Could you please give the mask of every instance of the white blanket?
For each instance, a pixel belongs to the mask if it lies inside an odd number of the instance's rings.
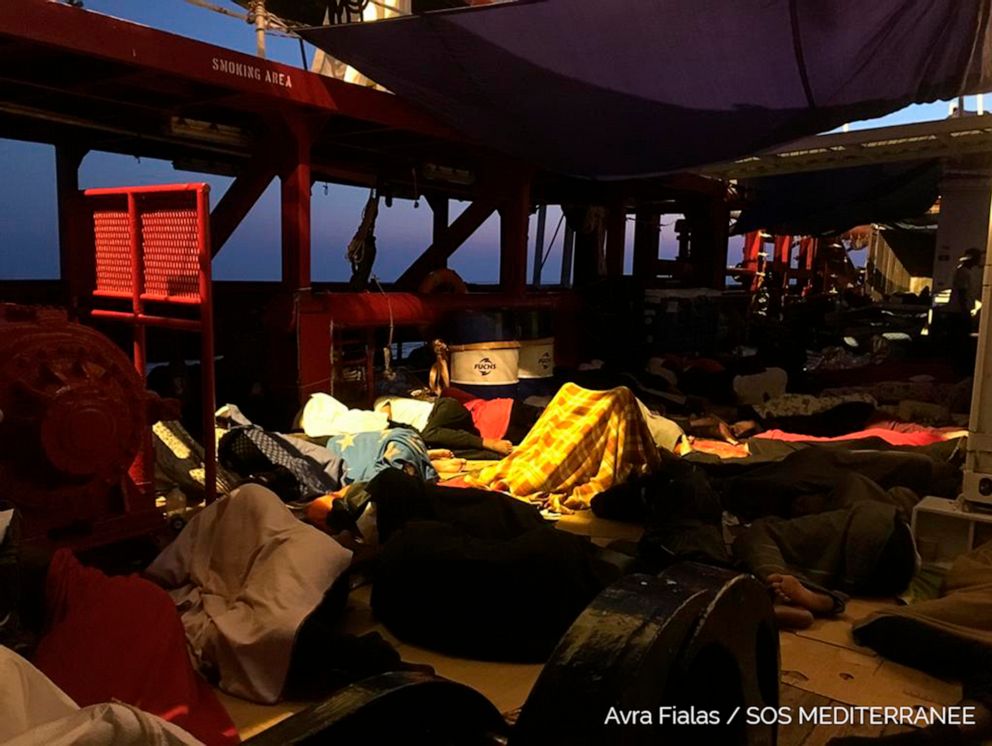
[[[322,532],[297,520],[274,493],[260,485],[245,485],[201,511],[147,569],[146,574],[169,590],[180,611],[196,664],[205,675],[216,676],[220,688],[230,694],[262,703],[277,702],[283,689],[295,637],[300,624],[318,606],[327,590],[351,563],[351,553]]]
[[[684,431],[677,423],[654,412],[638,399],[637,404],[652,436],[656,446],[673,453],[679,441],[684,435]]]
[[[300,425],[308,437],[315,438],[328,437],[341,434],[356,434],[362,432],[378,432],[388,428],[388,418],[384,413],[349,408],[328,394],[316,393],[311,396],[304,408],[301,418]]]
[[[153,715],[120,703],[107,703],[81,708],[38,669],[8,648],[0,646],[0,742],[8,746],[69,746],[81,744],[85,746],[148,746],[201,745],[199,741],[183,730]]]

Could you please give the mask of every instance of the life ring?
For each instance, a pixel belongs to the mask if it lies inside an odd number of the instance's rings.
[[[418,286],[418,292],[422,294],[463,294],[469,292],[466,284],[458,274],[449,268],[442,268],[430,272]]]

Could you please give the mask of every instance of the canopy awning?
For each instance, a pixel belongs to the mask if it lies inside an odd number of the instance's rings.
[[[734,227],[734,233],[744,233],[761,229],[777,235],[834,235],[866,223],[889,223],[916,217],[927,212],[937,199],[942,169],[939,160],[880,164],[752,179],[739,182],[747,203]]]
[[[306,39],[398,94],[429,109],[479,141],[518,158],[564,174],[606,179],[647,176],[738,157],[859,119],[880,116],[905,106],[992,88],[988,0],[752,0],[530,0],[440,12],[373,23],[303,30]]]

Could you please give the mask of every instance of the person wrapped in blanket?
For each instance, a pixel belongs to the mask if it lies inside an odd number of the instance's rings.
[[[642,405],[629,388],[619,387],[605,391],[588,390],[567,382],[561,388],[521,444],[508,456],[467,479],[470,485],[508,493],[518,498],[547,504],[552,511],[565,512],[575,509],[587,509],[593,496],[636,475],[642,474],[658,466],[661,458],[655,436],[642,411]]]
[[[659,449],[669,450],[681,435],[681,430],[674,423],[647,410],[626,386],[603,391],[591,391],[566,382],[517,447],[502,459],[465,479],[468,484],[510,494],[521,499],[545,504],[551,511],[560,512],[588,508],[592,496],[635,475],[649,471],[660,463]],[[443,396],[436,404],[401,413],[410,400],[389,400],[391,414],[422,425],[426,432],[449,429],[440,426],[451,422],[440,419],[447,410],[457,410],[464,421],[462,410],[447,405]],[[513,403],[505,419],[508,432],[525,417],[513,411],[528,413]],[[309,418],[305,409],[303,425],[309,436],[312,430],[324,428]],[[384,412],[372,412],[384,420],[388,419]],[[482,417],[475,417],[472,422],[481,423]],[[348,454],[342,451],[341,456],[348,462]],[[334,449],[333,438],[327,447]]]

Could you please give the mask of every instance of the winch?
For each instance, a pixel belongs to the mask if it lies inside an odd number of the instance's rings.
[[[79,546],[109,542],[149,530],[160,524],[163,516],[156,510],[151,481],[151,424],[172,414],[173,403],[146,391],[143,380],[128,357],[111,340],[93,329],[70,321],[62,310],[0,303],[0,496],[15,504],[24,517],[24,538]]]

